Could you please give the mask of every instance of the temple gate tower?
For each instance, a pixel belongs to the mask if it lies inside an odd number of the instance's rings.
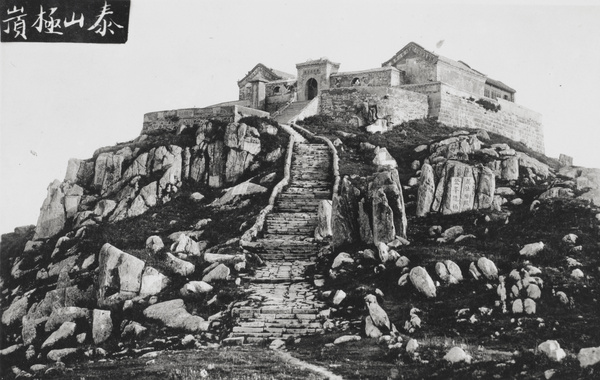
[[[326,58],[322,58],[318,60],[312,60],[302,63],[296,64],[297,72],[297,86],[298,101],[307,101],[311,100],[319,95],[321,90],[325,90],[330,88],[330,75],[338,72],[340,64],[332,62]]]

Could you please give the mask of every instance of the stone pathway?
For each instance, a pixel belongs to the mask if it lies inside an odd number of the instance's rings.
[[[317,291],[305,275],[307,267],[313,264],[318,252],[319,246],[314,239],[314,232],[318,218],[317,213],[320,200],[331,199],[332,176],[331,171],[331,157],[328,147],[324,144],[295,143],[292,161],[290,183],[277,197],[273,212],[266,218],[263,238],[249,244],[247,248],[259,254],[265,262],[265,266],[258,268],[253,276],[246,279],[250,281],[248,299],[235,304],[231,313],[237,322],[229,337],[233,339],[244,339],[244,343],[254,343],[269,339],[285,339],[291,336],[298,336],[323,332],[320,312],[326,305],[317,299]]]

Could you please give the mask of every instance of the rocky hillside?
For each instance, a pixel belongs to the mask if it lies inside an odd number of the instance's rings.
[[[71,357],[101,357],[123,350],[125,342],[154,338],[158,332],[146,333],[156,327],[198,333],[207,341],[219,341],[225,322],[222,312],[238,295],[235,284],[226,282],[232,275],[247,272],[246,261],[253,259],[239,251],[239,240],[267,204],[271,189],[281,180],[289,136],[277,123],[259,118],[248,118],[229,124],[214,121],[180,130],[177,134],[143,135],[133,141],[100,149],[88,160],[70,159],[64,181],[51,182],[36,226],[16,228],[14,233],[2,236],[2,370],[10,372],[11,364],[39,364],[36,374],[49,362],[65,362]],[[188,313],[183,301],[193,305]],[[224,289],[213,290],[215,281]]]
[[[252,353],[239,348],[238,355],[272,356],[260,354],[266,344],[347,378],[391,379],[408,378],[594,378],[600,369],[600,308],[598,301],[600,266],[600,176],[599,170],[565,166],[506,138],[479,130],[460,131],[429,120],[411,121],[380,134],[337,124],[318,116],[292,128],[264,119],[251,118],[228,124],[212,121],[171,134],[141,136],[133,141],[98,150],[90,160],[70,160],[65,180],[51,183],[36,226],[22,227],[2,237],[2,333],[1,368],[5,376],[85,376],[92,362],[108,376],[131,376],[118,362],[141,364],[146,378],[188,378],[152,366],[164,351],[224,349],[225,345],[264,342]],[[228,378],[225,370],[195,359],[180,365],[207,378]]]

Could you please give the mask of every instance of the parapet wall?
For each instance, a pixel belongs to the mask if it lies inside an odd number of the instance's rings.
[[[360,71],[335,73],[330,76],[330,86],[333,88],[337,88],[357,86],[368,86],[372,87],[383,86],[398,86],[401,82],[401,72],[394,67],[390,66],[386,67]]]
[[[495,100],[487,98],[484,99],[493,104],[499,105],[500,109],[496,112],[486,109],[474,101],[454,93],[449,85],[441,84],[439,107],[437,112],[438,122],[460,128],[478,128],[493,132],[523,143],[537,152],[544,153],[544,142],[542,120],[541,114],[511,102],[500,99]]]
[[[143,128],[141,134],[146,134],[160,132],[170,132],[178,130],[181,125],[185,125],[189,126],[196,125],[200,125],[211,119],[215,119],[227,122],[236,122],[243,117],[250,116],[268,117],[269,113],[251,108],[237,105],[232,105],[228,106],[219,106],[203,108],[191,108],[175,110],[152,112],[144,114]]]
[[[358,116],[363,108],[364,103],[377,106],[377,116],[380,118],[388,118],[392,124],[399,124],[405,121],[416,119],[427,118],[429,106],[427,96],[422,94],[397,88],[381,86],[382,87],[360,87],[336,88],[322,91],[320,101],[319,114],[331,116],[336,122],[345,123],[350,123]]]

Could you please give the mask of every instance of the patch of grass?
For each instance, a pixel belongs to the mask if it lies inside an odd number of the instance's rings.
[[[300,368],[282,360],[270,349],[255,347],[226,347],[179,351],[167,351],[162,353],[154,360],[138,358],[124,359],[117,362],[98,362],[78,363],[73,373],[65,373],[62,378],[69,379],[112,379],[116,378],[131,379],[175,379],[180,380],[205,379],[271,380],[276,379],[288,380],[297,379],[316,380],[321,378],[308,370]]]

